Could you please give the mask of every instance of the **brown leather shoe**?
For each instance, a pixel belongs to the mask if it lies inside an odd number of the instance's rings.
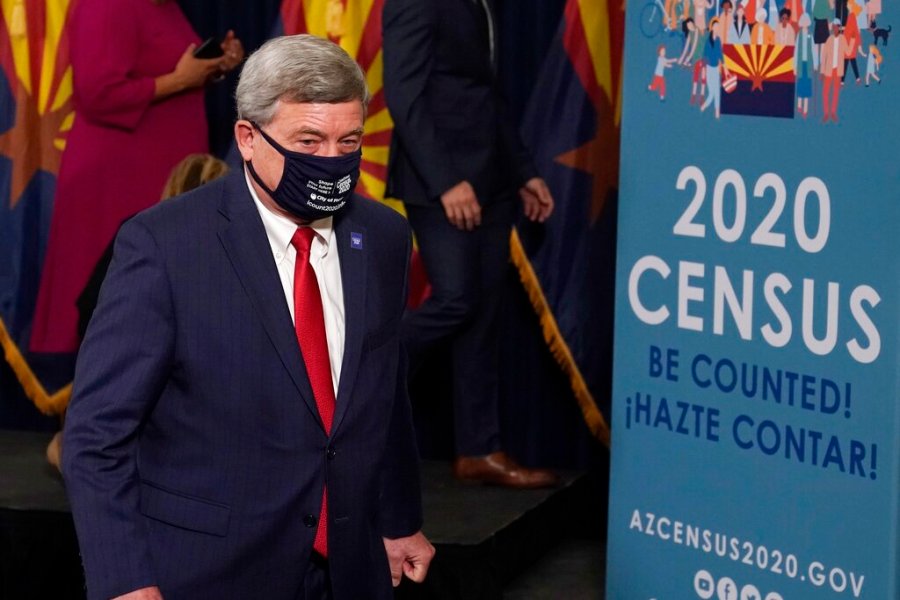
[[[559,484],[559,477],[551,471],[543,469],[528,469],[518,464],[504,452],[500,451],[483,456],[465,456],[456,458],[453,464],[453,474],[458,480],[470,483],[481,483],[516,488],[529,489],[555,486]]]

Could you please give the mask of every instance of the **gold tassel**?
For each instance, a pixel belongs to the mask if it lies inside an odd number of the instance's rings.
[[[61,415],[65,410],[71,397],[72,387],[71,383],[62,388],[52,395],[48,394],[31,369],[9,334],[2,319],[0,319],[0,345],[3,349],[5,358],[19,381],[26,395],[41,412],[49,416],[54,415]]]
[[[539,318],[544,338],[552,354],[567,376],[586,423],[592,434],[606,446],[610,447],[610,429],[604,417],[597,407],[596,403],[565,340],[559,330],[557,322],[550,308],[537,277],[521,243],[517,230],[513,228],[510,239],[511,256],[530,301]]]

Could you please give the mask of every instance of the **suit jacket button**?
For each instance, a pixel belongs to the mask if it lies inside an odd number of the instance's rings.
[[[336,454],[336,450],[332,447],[328,447],[326,451],[326,456],[328,460],[332,460],[335,458]]]
[[[317,518],[312,514],[308,514],[303,517],[303,524],[308,528],[316,527],[315,526],[317,522]]]

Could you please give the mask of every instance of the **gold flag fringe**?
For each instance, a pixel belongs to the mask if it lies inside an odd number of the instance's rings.
[[[71,397],[72,387],[71,383],[62,388],[52,395],[48,394],[27,363],[19,349],[11,338],[2,319],[0,319],[0,346],[2,346],[5,358],[19,381],[26,395],[43,414],[50,415],[61,415],[65,410]]]
[[[516,228],[513,228],[510,239],[511,258],[519,273],[520,279],[528,295],[530,301],[540,321],[544,338],[552,354],[567,376],[586,423],[592,434],[608,448],[610,444],[610,430],[592,395],[570,350],[560,331],[555,317],[547,301],[537,276],[524,250]]]

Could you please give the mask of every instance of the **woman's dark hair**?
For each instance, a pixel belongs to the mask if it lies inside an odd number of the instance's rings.
[[[693,23],[694,21],[692,17],[689,17],[683,21],[682,24],[682,31],[685,36],[687,36],[688,32],[688,23]]]

